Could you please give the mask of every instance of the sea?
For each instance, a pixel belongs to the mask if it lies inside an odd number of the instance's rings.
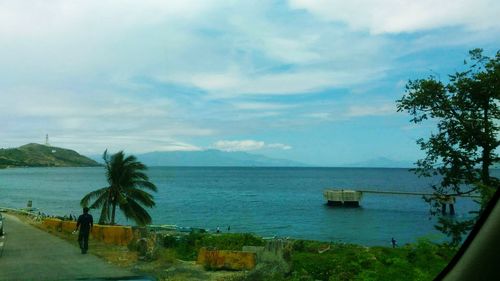
[[[156,206],[150,211],[154,224],[165,224],[214,230],[218,227],[224,232],[248,232],[267,237],[284,237],[360,244],[368,246],[388,246],[393,236],[400,245],[414,242],[420,239],[440,240],[444,238],[434,227],[437,218],[430,215],[429,206],[420,196],[372,194],[364,194],[359,208],[343,208],[327,206],[322,192],[328,188],[416,192],[431,192],[431,184],[439,182],[439,178],[420,178],[407,169],[379,168],[308,168],[218,167],[150,167],[147,173],[159,190],[154,195]],[[0,207],[24,208],[30,199],[34,207],[47,214],[60,216],[81,214],[79,201],[88,192],[106,186],[104,167],[87,168],[20,168],[0,169]],[[456,204],[456,218],[465,218],[471,216],[470,211],[477,210],[478,206],[472,199],[458,198]],[[124,224],[132,224],[120,215],[118,222]],[[97,221],[100,212],[93,209],[92,213]]]

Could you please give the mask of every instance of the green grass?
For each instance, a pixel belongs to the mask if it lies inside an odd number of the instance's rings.
[[[203,247],[212,248],[216,248],[220,250],[241,250],[243,246],[260,246],[264,245],[264,240],[261,238],[248,233],[241,234],[237,233],[231,234],[213,234],[193,232],[188,235],[179,237],[167,236],[163,237],[163,247],[175,250],[179,259],[186,260],[196,260],[199,249]]]
[[[446,246],[433,243],[427,240],[421,240],[417,243],[394,249],[385,247],[377,247],[367,248],[355,245],[342,245],[332,244],[330,250],[322,254],[308,250],[306,245],[303,251],[295,251],[292,255],[292,273],[284,280],[323,280],[327,281],[346,280],[432,280],[446,265],[456,251]],[[313,244],[318,242],[305,243]]]
[[[432,280],[446,265],[451,259],[454,254],[455,250],[445,245],[431,242],[426,239],[421,239],[416,243],[393,249],[388,247],[364,247],[359,245],[330,243],[316,241],[298,240],[294,241],[290,255],[287,259],[292,267],[289,273],[277,272],[276,268],[263,266],[236,280],[243,281],[261,280],[266,281],[309,281],[316,280],[331,281],[364,280],[376,281],[397,280]],[[164,247],[171,250],[170,255],[174,255],[178,258],[184,260],[196,260],[198,251],[202,247],[210,247],[222,250],[240,250],[244,246],[262,246],[266,243],[262,238],[249,234],[218,234],[194,233],[180,237],[165,236],[163,240]],[[321,253],[317,251],[329,248],[326,252]]]

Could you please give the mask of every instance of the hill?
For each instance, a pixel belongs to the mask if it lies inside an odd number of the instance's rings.
[[[196,151],[178,151],[156,152],[152,152],[136,155],[138,159],[148,166],[226,166],[249,167],[292,167],[297,166],[299,167],[308,166],[302,163],[288,160],[270,158],[265,156],[243,152],[228,152],[211,149],[210,150]],[[100,156],[91,157],[98,161],[102,161]]]
[[[99,166],[99,164],[93,160],[79,154],[75,151],[67,149],[32,143],[16,148],[0,149],[0,167],[76,167]]]

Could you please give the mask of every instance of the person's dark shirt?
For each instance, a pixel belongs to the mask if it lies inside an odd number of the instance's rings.
[[[80,231],[83,232],[89,232],[93,224],[93,219],[92,215],[88,214],[84,214],[80,215],[77,221],[77,228],[80,227]]]

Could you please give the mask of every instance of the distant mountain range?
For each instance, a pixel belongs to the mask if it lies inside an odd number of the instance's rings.
[[[140,161],[149,166],[223,166],[246,167],[314,167],[314,166],[291,160],[270,158],[262,155],[254,154],[243,152],[229,152],[212,149],[199,151],[174,151],[152,152],[141,154],[135,154]],[[103,161],[101,155],[93,155],[89,157],[83,156],[73,150],[63,148],[44,145],[34,143],[30,143],[16,148],[0,149],[0,168],[13,167],[85,167],[100,166]],[[399,161],[384,157],[380,157],[364,161],[344,164],[335,167],[398,168],[411,168],[416,166],[412,161]],[[492,168],[495,169],[500,169],[500,163],[495,163]]]
[[[384,157],[379,157],[377,158],[371,159],[366,161],[351,163],[343,165],[341,166],[348,167],[357,167],[378,168],[410,168],[415,166],[413,162],[407,161],[398,161]]]
[[[196,151],[177,151],[155,152],[140,154],[136,154],[138,160],[149,166],[215,166],[266,167],[284,167],[307,166],[306,164],[289,160],[280,159],[276,159],[260,155],[243,152],[228,152],[211,149],[210,150]],[[97,161],[102,162],[101,156],[92,156],[90,157]]]
[[[135,154],[140,161],[149,166],[222,166],[257,167],[312,167],[315,165],[310,165],[295,161],[282,159],[276,159],[261,155],[244,152],[229,152],[212,149],[199,151],[174,151],[152,152],[141,154]],[[358,162],[337,166],[338,167],[397,168],[409,168],[415,165],[411,162],[397,161],[383,157],[367,160],[369,161]],[[102,156],[98,155],[89,156],[101,164],[102,162]]]
[[[62,148],[43,145],[34,143],[30,143],[17,148],[0,149],[0,168],[11,167],[76,167],[99,166],[100,164],[89,158],[79,154],[75,151]]]

